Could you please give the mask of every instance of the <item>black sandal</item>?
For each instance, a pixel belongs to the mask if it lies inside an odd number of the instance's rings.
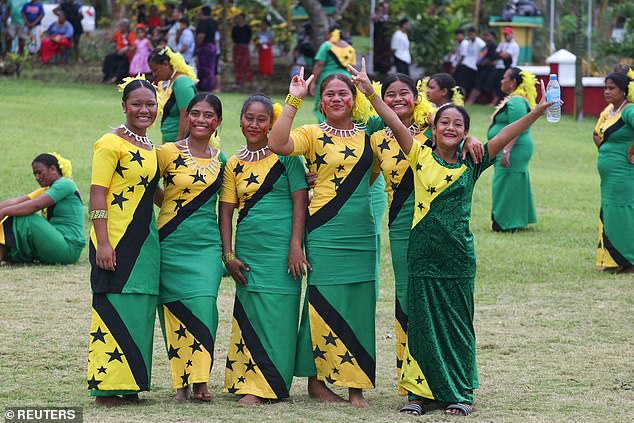
[[[421,404],[413,402],[407,404],[400,409],[399,412],[415,416],[420,416],[424,414],[424,410]]]
[[[468,416],[474,412],[475,410],[471,405],[464,403],[453,403],[446,407],[445,412],[445,413],[449,415]],[[456,410],[460,412],[458,413],[451,413],[450,410]]]

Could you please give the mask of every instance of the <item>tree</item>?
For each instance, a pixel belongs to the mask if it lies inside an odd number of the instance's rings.
[[[327,38],[330,21],[322,3],[320,0],[301,0],[301,3],[307,14],[312,25],[311,41],[318,46]],[[342,0],[338,2],[337,11],[333,14],[332,21],[335,22],[340,19],[350,3],[350,0]]]

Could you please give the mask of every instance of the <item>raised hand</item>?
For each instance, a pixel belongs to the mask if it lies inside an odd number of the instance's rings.
[[[309,79],[304,80],[304,67],[301,67],[299,75],[294,75],[289,86],[289,94],[296,97],[302,99],[307,96],[309,87],[314,77],[313,73],[307,78]]]
[[[361,72],[359,71],[351,65],[348,65],[348,69],[352,76],[351,80],[358,89],[364,94],[368,96],[375,92],[366,70],[365,58],[362,58]]]
[[[541,98],[540,102],[536,105],[535,109],[541,113],[539,114],[544,114],[550,106],[554,104],[554,101],[548,102],[546,100],[546,90],[543,81],[540,80],[541,94]]]

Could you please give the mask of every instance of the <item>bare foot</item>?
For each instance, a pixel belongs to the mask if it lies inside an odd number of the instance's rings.
[[[262,398],[249,394],[244,396],[238,401],[239,404],[244,405],[254,406],[261,405],[265,404],[265,400]]]
[[[191,394],[190,387],[189,385],[187,386],[182,388],[178,388],[177,390],[177,394],[175,395],[174,399],[178,401],[187,401],[191,398]]]
[[[323,381],[319,381],[316,377],[310,377],[308,380],[308,390],[309,396],[313,399],[324,402],[342,403],[346,402],[343,398],[335,393],[327,387]]]
[[[349,401],[352,406],[356,408],[368,408],[370,403],[366,400],[363,395],[363,390],[354,388],[349,388]]]
[[[133,394],[122,395],[122,398],[128,402],[134,404],[138,404],[140,403],[140,399],[137,393]]]
[[[108,408],[121,406],[133,404],[125,399],[118,396],[96,396],[95,399],[95,404],[98,405],[108,407]]]
[[[213,398],[213,394],[209,392],[208,388],[207,383],[194,383],[193,388],[193,396],[195,400],[202,401],[209,401]]]

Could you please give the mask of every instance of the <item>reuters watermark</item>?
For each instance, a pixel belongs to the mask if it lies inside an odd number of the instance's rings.
[[[83,407],[5,407],[5,423],[22,422],[45,423],[61,422],[68,423],[83,423]]]

